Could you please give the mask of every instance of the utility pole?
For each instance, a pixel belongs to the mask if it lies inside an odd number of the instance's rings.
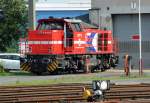
[[[141,23],[141,0],[139,0],[139,55],[140,53],[139,60],[139,74],[141,77],[142,73],[142,36]]]
[[[35,7],[35,0],[28,0],[29,8],[28,14],[29,20],[28,19],[29,25],[29,30],[35,30],[36,20],[35,14],[36,16]]]
[[[101,15],[100,12],[101,14],[101,9],[99,7],[98,12],[98,29],[101,29]]]

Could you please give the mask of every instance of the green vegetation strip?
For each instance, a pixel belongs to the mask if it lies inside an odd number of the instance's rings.
[[[0,72],[0,76],[32,76],[34,74],[27,72],[23,72],[17,71],[19,72],[7,72],[3,71],[5,72]]]
[[[53,78],[52,76],[52,79],[40,80],[23,81],[19,81],[19,80],[13,83],[10,83],[6,85],[13,86],[23,86],[38,85],[45,85],[52,84],[67,83],[87,83],[92,81],[93,80],[127,80],[131,79],[129,80],[140,79],[145,79],[150,78],[150,75],[148,75],[144,74],[143,76],[139,77],[137,74],[131,75],[128,77],[127,77],[123,75],[119,76],[107,77],[100,77],[100,76],[96,74],[97,75],[90,74],[92,75],[88,74],[86,75],[64,75],[59,77],[55,77]]]

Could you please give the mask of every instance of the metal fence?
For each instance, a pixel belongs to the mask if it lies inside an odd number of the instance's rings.
[[[120,41],[118,42],[119,46],[119,55],[120,59],[118,60],[120,61],[119,66],[121,69],[124,65],[123,63],[123,59],[122,57],[127,53],[132,56],[132,64],[134,68],[134,69],[138,69],[139,67],[139,42],[137,41]],[[142,55],[143,67],[148,69],[149,67],[150,69],[150,62],[149,64],[150,58],[150,41],[142,41]]]
[[[137,53],[139,52],[139,42],[137,41],[119,41],[119,50],[122,54],[124,52]],[[142,52],[147,52],[145,53],[150,52],[150,41],[142,41]]]

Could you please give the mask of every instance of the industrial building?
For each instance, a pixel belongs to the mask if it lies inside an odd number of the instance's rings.
[[[139,34],[139,29],[138,24],[139,26],[138,13],[138,9],[139,7],[138,0],[92,0],[91,3],[92,8],[89,13],[90,17],[89,17],[92,24],[97,25],[99,28],[104,29],[108,29],[113,31],[113,34],[116,39],[117,39],[118,43],[119,47],[118,45],[120,60],[120,65],[122,68],[123,64],[123,58],[121,57],[127,53],[132,56],[132,65],[135,69],[136,68],[139,66],[139,40],[134,40],[134,36]],[[150,1],[148,0],[141,0],[141,4],[142,32],[142,51],[143,67],[145,68],[149,68],[150,66],[150,62],[149,64],[150,58]]]
[[[88,14],[88,11],[91,7],[91,0],[36,0],[36,8],[35,6],[36,12],[36,18],[37,20],[43,18],[48,18],[49,16],[58,17],[58,18],[63,17],[74,17],[82,15]]]

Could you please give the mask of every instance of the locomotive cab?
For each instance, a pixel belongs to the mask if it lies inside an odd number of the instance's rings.
[[[43,19],[38,21],[39,23],[36,29],[36,31],[29,31],[28,40],[30,52],[29,54],[55,54],[67,54],[75,50],[77,53],[77,51],[81,51],[84,52],[84,51],[78,48],[77,45],[78,43],[78,46],[82,44],[85,40],[85,35],[84,35],[80,20],[68,19]],[[50,45],[45,45],[48,44]],[[36,44],[38,45],[35,45]],[[82,47],[83,49],[83,46]]]

